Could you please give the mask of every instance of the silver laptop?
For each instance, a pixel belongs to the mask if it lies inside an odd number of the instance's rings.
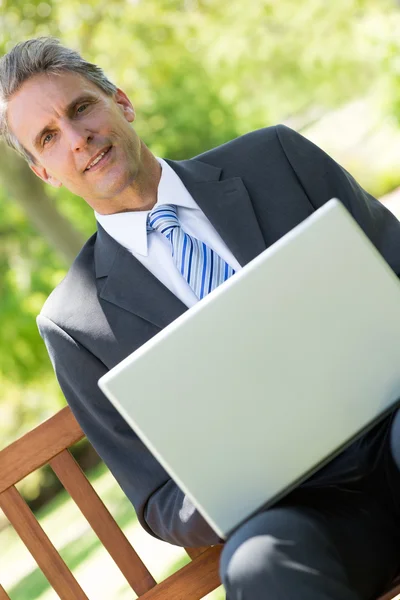
[[[341,203],[334,198],[100,379],[98,384],[113,404],[219,535],[224,538],[244,520],[263,506],[269,506],[333,457],[347,443],[394,407],[400,395],[400,282]]]

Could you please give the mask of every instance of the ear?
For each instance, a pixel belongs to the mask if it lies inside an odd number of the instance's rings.
[[[41,166],[33,165],[35,164],[31,164],[29,165],[32,171],[41,179],[46,183],[56,188],[60,188],[63,184],[58,180],[52,176],[48,174],[45,168]]]
[[[125,92],[118,87],[114,97],[116,102],[122,110],[127,121],[132,123],[136,117],[135,110],[131,102]]]

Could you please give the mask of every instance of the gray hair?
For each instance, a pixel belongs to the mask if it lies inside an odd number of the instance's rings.
[[[30,163],[35,163],[35,159],[30,152],[26,150],[9,128],[7,120],[7,105],[13,94],[17,92],[24,82],[33,76],[41,73],[58,74],[65,72],[72,72],[80,74],[93,83],[108,95],[112,95],[117,91],[117,87],[107,78],[101,68],[83,59],[78,52],[63,46],[58,39],[47,37],[40,37],[19,43],[8,53],[0,59],[0,137]]]

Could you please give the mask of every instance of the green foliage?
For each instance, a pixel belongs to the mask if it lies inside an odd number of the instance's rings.
[[[34,324],[36,316],[52,288],[60,279],[64,271],[64,267],[54,251],[50,251],[45,241],[34,232],[17,205],[8,201],[0,193],[0,209],[2,216],[0,231],[2,242],[0,248],[0,271],[1,275],[0,286],[1,329],[0,344],[1,367],[0,374],[16,383],[25,383],[34,379],[39,380],[46,372],[46,352],[39,338],[38,332]]]
[[[179,159],[190,157],[250,130],[291,118],[301,124],[373,89],[381,99],[385,114],[400,119],[400,11],[394,0],[310,0],[300,3],[295,0],[254,0],[244,3],[221,0],[111,0],[107,2],[91,0],[62,2],[58,0],[0,0],[0,54],[10,49],[16,42],[40,35],[55,35],[65,43],[82,51],[84,56],[102,66],[111,79],[128,92],[137,110],[137,131],[156,155]],[[39,420],[59,406],[61,396],[54,393],[50,363],[36,328],[35,317],[47,295],[65,273],[65,266],[57,254],[33,229],[24,215],[0,187],[0,208],[2,216],[0,227],[0,375],[1,381],[0,412],[12,407],[16,417],[7,417],[8,426],[3,425],[1,446],[34,418]],[[83,201],[63,189],[48,189],[60,211],[88,236],[96,228],[92,212]],[[399,181],[386,172],[378,187],[384,192],[386,187]]]
[[[43,239],[34,232],[18,206],[5,198],[0,187],[0,212],[2,216],[0,227],[0,307],[1,323],[0,348],[0,447],[4,447],[19,435],[33,427],[40,421],[54,413],[57,406],[61,404],[62,398],[51,372],[46,350],[40,338],[35,319],[44,301],[54,286],[64,274],[64,268],[55,251],[51,250]]]

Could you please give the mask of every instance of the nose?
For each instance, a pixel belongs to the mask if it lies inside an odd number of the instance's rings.
[[[93,135],[87,130],[75,124],[70,124],[66,126],[64,131],[64,135],[66,135],[69,144],[72,151],[76,153],[81,151],[85,149],[92,139]]]

